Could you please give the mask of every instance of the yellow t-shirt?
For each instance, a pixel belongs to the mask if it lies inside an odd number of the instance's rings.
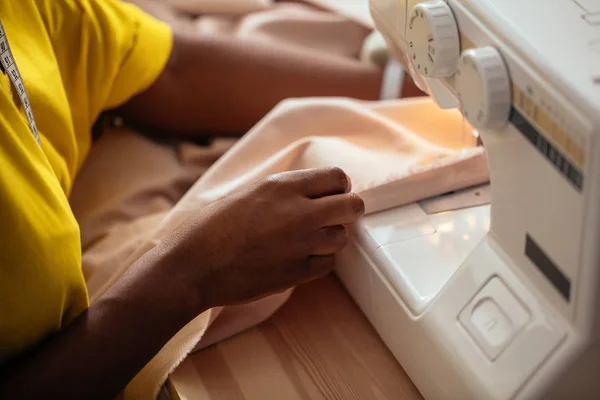
[[[119,106],[151,85],[165,66],[172,47],[172,33],[166,25],[151,18],[134,6],[115,0],[0,0],[0,18],[29,97],[41,139],[41,148],[31,133],[19,99],[6,75],[0,73],[0,362],[17,355],[70,322],[88,306],[88,298],[81,267],[81,252],[79,228],[69,206],[68,198],[74,179],[90,148],[92,125],[102,111]]]

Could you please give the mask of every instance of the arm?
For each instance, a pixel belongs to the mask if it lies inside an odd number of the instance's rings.
[[[114,286],[70,325],[28,353],[0,367],[0,399],[113,399],[178,330],[203,311],[214,306],[241,304],[324,275],[333,269],[334,254],[343,248],[347,240],[344,225],[353,223],[364,213],[364,204],[358,196],[350,193],[349,178],[339,169],[318,169],[279,174],[199,210],[155,248],[147,253],[122,276]]]
[[[291,97],[324,96],[339,96],[370,100],[378,99],[381,80],[381,69],[337,58],[314,58],[313,54],[298,49],[274,48],[260,43],[226,37],[193,35],[182,33],[175,33],[173,50],[168,64],[156,82],[147,90],[129,101],[121,110],[123,116],[132,124],[181,136],[203,134],[240,135],[245,133],[281,100]]]
[[[167,254],[157,248],[139,260],[126,276],[101,299],[81,315],[69,326],[22,357],[0,368],[0,398],[13,399],[27,398],[70,399],[112,399],[181,327],[205,309],[197,298],[188,294],[197,292],[189,289],[187,280],[172,273],[177,270]]]

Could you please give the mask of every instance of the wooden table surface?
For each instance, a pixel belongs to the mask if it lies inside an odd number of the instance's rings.
[[[303,400],[308,399],[331,400],[403,400],[422,399],[421,395],[335,276],[331,275],[324,279],[299,287],[281,310],[264,323],[244,333],[188,357],[170,379],[173,399],[188,400]]]

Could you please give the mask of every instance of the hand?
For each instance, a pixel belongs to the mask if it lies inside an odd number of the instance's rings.
[[[186,275],[195,281],[204,307],[232,305],[256,299],[320,277],[331,271],[334,266],[334,254],[340,251],[347,243],[346,225],[355,222],[364,212],[364,203],[358,195],[350,192],[351,186],[350,180],[344,172],[336,167],[283,173],[271,176],[250,187],[205,208],[196,216],[183,224],[166,242],[171,255],[175,255],[177,267],[187,268]]]
[[[138,260],[123,276],[83,313],[58,333],[0,371],[0,398],[113,398],[156,354],[178,331],[201,312],[212,307],[250,301],[326,274],[334,267],[334,254],[343,248],[347,240],[344,226],[357,220],[364,211],[363,201],[356,195],[350,193],[350,181],[340,169],[316,169],[275,175],[206,208],[180,226],[173,234]],[[93,368],[81,368],[90,360],[94,360]],[[69,385],[69,392],[65,394],[65,385]]]

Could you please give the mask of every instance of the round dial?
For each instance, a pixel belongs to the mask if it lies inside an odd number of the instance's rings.
[[[463,52],[458,63],[458,70],[455,77],[455,85],[463,114],[472,126],[478,129],[500,129],[506,125],[509,117],[511,102],[511,91],[509,74],[500,53],[494,47],[484,47],[480,48],[467,50]]]
[[[439,0],[420,3],[413,8],[409,19],[407,34],[408,54],[415,70],[422,75],[434,78],[452,76],[455,72],[457,63],[460,53],[460,43],[456,20],[450,8],[445,1]]]

